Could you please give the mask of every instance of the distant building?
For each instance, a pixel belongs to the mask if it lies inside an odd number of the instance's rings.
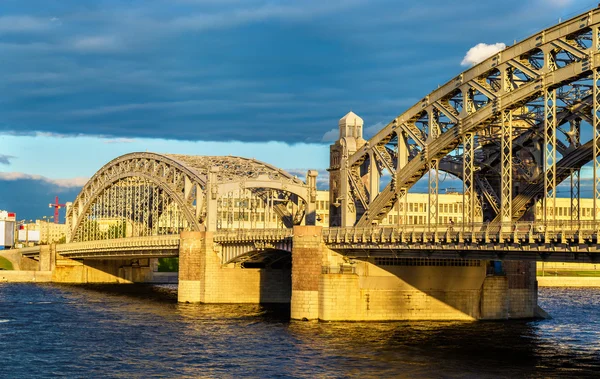
[[[11,248],[14,244],[14,235],[16,219],[16,213],[0,210],[0,249]]]
[[[66,237],[67,228],[66,224],[58,224],[44,220],[37,220],[34,222],[20,224],[18,232],[18,241],[26,245],[39,244],[44,244],[57,243]]]
[[[45,244],[54,243],[58,242],[62,239],[66,238],[67,228],[67,224],[62,224],[50,222],[42,220],[36,220],[36,225],[40,226],[39,227],[40,235],[40,243]]]

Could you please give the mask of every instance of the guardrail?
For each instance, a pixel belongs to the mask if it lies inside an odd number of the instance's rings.
[[[268,242],[279,241],[293,237],[293,229],[283,228],[276,229],[243,229],[223,230],[219,230],[215,233],[213,238],[214,242],[226,243],[228,242],[233,243],[237,242],[260,241],[270,241]]]
[[[180,235],[164,235],[162,236],[130,237],[124,238],[94,241],[76,242],[57,245],[55,250],[61,255],[70,257],[95,256],[114,255],[115,253],[132,252],[165,251],[179,249]]]
[[[553,222],[527,222],[505,223],[453,223],[426,225],[420,224],[404,225],[376,226],[361,228],[350,227],[346,228],[323,228],[323,239],[325,243],[356,243],[360,242],[379,243],[410,242],[428,242],[447,241],[471,243],[482,242],[552,242],[588,242],[597,241],[598,232],[600,228],[600,221],[557,221]]]

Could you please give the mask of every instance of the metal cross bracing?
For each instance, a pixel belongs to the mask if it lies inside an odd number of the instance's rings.
[[[291,227],[302,223],[314,224],[316,205],[316,171],[309,170],[306,184],[296,177],[282,170],[255,160],[236,157],[221,157],[170,155],[150,153],[132,153],[117,158],[103,167],[90,179],[67,212],[68,242],[76,242],[178,234],[185,230],[217,230],[223,228]]]
[[[594,160],[594,198],[598,200],[593,213],[600,217],[600,133],[598,121],[600,106],[597,75],[600,64],[599,36],[600,10],[594,9],[540,32],[498,53],[462,73],[429,94],[416,104],[394,119],[369,140],[356,146],[356,152],[347,155],[341,164],[358,173],[372,172],[369,166],[390,171],[394,178],[374,196],[370,193],[363,216],[357,215],[355,227],[377,225],[395,206],[400,216],[403,199],[410,188],[427,173],[430,198],[429,221],[436,221],[436,195],[439,190],[439,171],[450,173],[463,180],[464,208],[461,222],[465,224],[479,219],[476,210],[483,209],[483,220],[509,223],[523,218],[530,219],[536,199],[543,199],[552,210],[560,183],[571,177],[572,208],[577,206],[579,196],[579,169],[587,163]],[[379,155],[383,151],[391,151],[389,143],[401,134],[405,137],[407,159],[400,164],[400,155],[389,155],[395,162]],[[364,188],[375,189],[367,175],[348,182],[348,198],[360,199]],[[544,207],[544,220],[551,221],[556,216]],[[593,141],[582,144],[579,137],[591,135]],[[403,217],[398,217],[399,223],[407,221]],[[587,134],[587,127],[595,132]]]

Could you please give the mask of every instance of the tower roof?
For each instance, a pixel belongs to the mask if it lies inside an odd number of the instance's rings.
[[[339,120],[339,125],[342,126],[352,125],[353,126],[363,126],[364,122],[362,118],[361,118],[353,112],[351,111]]]

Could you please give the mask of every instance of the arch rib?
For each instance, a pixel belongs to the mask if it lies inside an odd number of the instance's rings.
[[[425,146],[402,168],[397,170],[395,189],[388,185],[368,206],[368,210],[355,225],[363,227],[379,221],[384,217],[397,199],[400,188],[408,189],[423,176],[429,167],[457,147],[466,133],[477,133],[492,123],[497,123],[503,110],[514,110],[556,88],[592,74],[598,66],[598,26],[600,22],[600,9],[595,9],[535,34],[469,69],[431,93],[382,129],[354,154],[347,158],[348,167],[356,167],[365,161],[365,157],[374,149],[389,139],[389,135],[398,127],[398,120],[405,120],[409,123],[419,117],[425,108],[440,111],[452,122],[456,118],[456,123],[447,127],[441,134],[435,135],[430,128]],[[448,99],[456,93],[458,87],[462,93],[462,112],[448,115],[439,104],[447,104]],[[591,29],[594,41],[589,47],[580,42],[577,48],[574,41],[578,35],[589,34]],[[485,81],[490,72],[499,69],[503,82],[501,86]],[[550,159],[560,147],[561,141],[550,141],[552,151],[546,157]],[[553,112],[547,130],[556,123],[556,105],[547,108]],[[534,59],[544,59],[544,64],[537,64]],[[569,57],[568,61],[559,57],[559,53]],[[544,55],[535,55],[542,50]],[[557,163],[554,157],[553,166]]]

